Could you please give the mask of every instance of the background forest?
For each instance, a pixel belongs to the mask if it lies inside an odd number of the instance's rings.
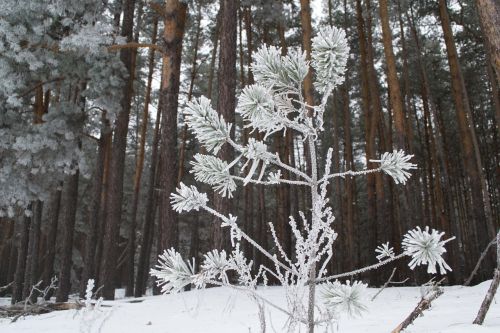
[[[331,95],[324,119],[326,129],[318,140],[324,157],[329,146],[333,147],[333,172],[371,168],[370,159],[378,159],[383,152],[402,149],[415,156],[411,161],[419,166],[405,186],[399,187],[387,176],[377,172],[361,178],[336,178],[328,192],[336,218],[333,228],[339,233],[330,272],[341,272],[377,262],[373,250],[383,242],[398,244],[405,231],[418,225],[436,228],[456,237],[449,245],[446,260],[454,270],[447,275],[449,284],[464,284],[500,226],[500,36],[500,7],[494,0],[233,0],[152,1],[138,0],[4,0],[0,1],[0,239],[0,286],[11,285],[0,292],[16,302],[29,297],[32,286],[42,279],[42,287],[57,276],[56,300],[66,302],[70,293],[85,293],[87,280],[94,277],[104,299],[113,299],[116,288],[125,287],[127,296],[142,296],[153,283],[148,274],[162,250],[174,247],[187,257],[199,258],[202,252],[228,247],[227,233],[205,213],[178,215],[170,206],[170,195],[180,182],[193,183],[189,162],[201,148],[184,123],[182,108],[193,98],[206,95],[227,122],[243,123],[235,113],[237,92],[253,82],[252,53],[263,44],[279,45],[284,56],[290,47],[302,47],[310,56],[311,40],[319,26],[331,25],[345,29],[351,49],[345,82]],[[271,252],[276,251],[266,222],[273,220],[285,252],[292,257],[292,238],[288,217],[310,206],[309,199],[300,188],[282,184],[271,188],[249,183],[229,200],[209,190],[219,212],[237,214],[245,232]],[[302,136],[290,131],[274,137],[272,143],[283,161],[307,171]],[[411,271],[401,262],[395,275],[411,284],[425,282],[425,269]],[[491,250],[472,282],[490,279],[496,258]],[[386,281],[393,267],[363,276],[375,286]],[[310,74],[303,85],[307,104],[317,105]],[[243,142],[263,135],[245,130],[232,133]],[[267,259],[247,246],[242,250],[258,265]],[[229,150],[221,149],[219,157],[232,161]]]

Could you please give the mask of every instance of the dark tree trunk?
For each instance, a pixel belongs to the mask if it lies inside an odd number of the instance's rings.
[[[22,300],[23,292],[23,283],[25,278],[26,264],[26,257],[28,249],[29,235],[29,229],[31,221],[31,217],[25,216],[18,222],[21,224],[19,239],[18,243],[17,258],[16,269],[15,273],[14,280],[13,292],[11,301],[13,305],[14,304]],[[31,206],[27,209],[31,209]]]
[[[467,93],[460,65],[451,27],[446,0],[439,0],[439,15],[443,31],[451,77],[451,82],[460,137],[462,141],[461,145],[464,168],[467,175],[470,186],[470,192],[472,199],[472,211],[480,242],[480,248],[485,248],[490,240],[495,236],[495,226],[493,220],[490,201],[483,170],[482,163]]]
[[[97,149],[97,155],[95,172],[93,178],[91,202],[89,206],[89,226],[90,228],[85,243],[84,264],[80,284],[80,297],[84,297],[88,280],[96,278],[95,263],[95,258],[98,241],[99,225],[103,187],[104,174],[107,146],[111,139],[111,130],[109,126],[109,122],[105,117],[104,113],[102,117],[103,127],[101,131]]]
[[[114,299],[114,280],[116,269],[117,252],[119,231],[122,214],[123,188],[123,180],[125,164],[125,156],[127,141],[128,126],[133,92],[133,87],[135,67],[133,66],[136,49],[123,48],[120,52],[120,58],[127,70],[129,76],[123,92],[123,97],[121,103],[121,109],[116,120],[110,165],[111,171],[107,191],[107,203],[105,221],[105,230],[103,240],[102,260],[100,269],[99,282],[103,286],[102,291],[102,296],[106,299],[110,300]],[[124,0],[123,5],[123,19],[121,31],[121,36],[126,38],[128,42],[132,41],[133,33],[134,12],[135,0]]]
[[[77,207],[78,195],[79,171],[78,169],[74,175],[69,176],[65,184],[64,192],[63,196],[64,200],[64,208],[62,220],[63,234],[61,253],[61,270],[59,275],[58,288],[56,294],[56,302],[67,302],[71,288],[71,277],[73,245]]]
[[[47,243],[45,260],[44,261],[44,269],[42,274],[42,278],[44,282],[44,285],[49,285],[51,280],[55,276],[54,267],[56,252],[59,217],[60,213],[62,190],[58,188],[54,193],[50,203],[49,210],[49,217],[47,234],[46,243]],[[48,298],[52,295],[50,293],[45,296]],[[60,186],[62,189],[63,184],[60,182]]]
[[[237,10],[238,2],[231,0],[221,0],[220,4],[222,11],[221,19],[220,46],[218,89],[217,112],[222,115],[226,122],[234,123],[236,102],[235,91],[237,79],[236,67],[237,39]],[[214,218],[212,222],[212,239],[215,249],[222,249],[227,247],[227,240],[223,236],[220,219]],[[218,193],[214,193],[214,203],[215,209],[222,214],[227,216],[231,209],[231,201],[226,198],[222,198]],[[224,145],[218,154],[218,157],[226,161],[231,161],[233,156],[231,147]],[[231,133],[231,137],[234,137],[234,126]]]
[[[143,114],[140,130],[140,139],[134,178],[134,188],[131,215],[131,223],[127,247],[127,256],[126,277],[125,281],[126,287],[126,296],[129,297],[134,294],[134,270],[136,243],[136,235],[137,213],[139,202],[140,187],[144,163],[146,138],[147,131],[149,120],[149,105],[151,101],[152,80],[154,72],[155,56],[155,50],[150,48],[148,62],[148,75],[145,96]],[[151,40],[151,44],[155,45],[157,41],[158,19],[155,17],[153,24],[153,30]]]
[[[158,154],[158,149],[160,138],[161,108],[157,107],[155,128],[153,137],[151,161],[148,178],[148,187],[146,197],[145,218],[144,218],[141,244],[138,263],[138,268],[136,278],[136,284],[134,294],[135,297],[141,297],[145,292],[147,277],[149,269],[151,250],[152,250],[153,236],[156,208],[157,210],[157,194],[155,191],[159,161]]]
[[[29,229],[29,238],[27,255],[26,260],[26,267],[23,291],[23,299],[27,298],[30,294],[31,289],[33,285],[37,284],[39,260],[39,251],[40,235],[43,204],[44,203],[38,200],[33,203],[32,217]],[[37,292],[32,292],[30,302],[36,302]]]

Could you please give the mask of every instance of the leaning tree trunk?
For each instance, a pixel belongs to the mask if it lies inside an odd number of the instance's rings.
[[[127,142],[128,127],[133,91],[133,85],[135,74],[135,69],[133,65],[136,49],[123,48],[120,52],[120,58],[127,70],[129,76],[127,82],[123,90],[123,96],[121,102],[121,109],[116,119],[110,166],[111,170],[109,180],[107,192],[107,203],[105,221],[105,229],[103,241],[103,247],[100,271],[99,282],[103,286],[102,291],[102,296],[106,299],[110,300],[114,299],[114,279],[116,271],[116,266],[119,231],[122,214],[123,188],[123,180],[125,165],[125,157]],[[134,23],[134,12],[135,0],[124,0],[123,5],[123,19],[121,31],[121,36],[125,37],[128,43],[132,41]]]
[[[488,190],[482,166],[482,162],[478,145],[467,93],[463,77],[460,66],[447,9],[446,0],[439,0],[439,14],[443,31],[450,70],[452,90],[455,104],[455,108],[461,140],[462,158],[471,189],[472,203],[472,207],[475,223],[477,230],[480,234],[481,246],[486,247],[488,240],[493,238],[495,234],[495,228],[493,220]]]

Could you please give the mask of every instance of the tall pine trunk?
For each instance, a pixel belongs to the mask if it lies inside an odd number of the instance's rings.
[[[155,50],[150,48],[148,59],[148,73],[144,104],[143,113],[139,133],[140,138],[134,177],[134,184],[131,215],[131,222],[127,247],[127,256],[126,277],[125,281],[126,289],[126,296],[131,297],[134,293],[134,267],[135,261],[137,212],[139,203],[140,192],[140,188],[144,164],[146,138],[149,121],[149,105],[151,101],[152,80],[154,71],[155,57]],[[156,17],[153,22],[153,29],[151,39],[151,44],[155,45],[157,41],[158,21]]]
[[[61,270],[59,276],[59,283],[56,295],[56,302],[67,302],[71,288],[72,255],[74,246],[74,235],[77,206],[78,194],[79,170],[76,170],[75,174],[69,176],[66,181],[63,195],[64,201],[64,208],[62,220],[63,232],[61,252]]]
[[[120,58],[127,70],[128,76],[127,83],[124,87],[123,96],[121,102],[121,109],[117,116],[115,127],[111,154],[109,179],[107,191],[107,201],[105,221],[105,225],[99,281],[102,286],[102,296],[106,299],[110,300],[114,299],[116,266],[119,232],[122,214],[123,190],[123,180],[125,165],[125,157],[127,142],[128,127],[133,91],[133,84],[135,75],[134,60],[136,49],[123,48],[120,52]],[[123,5],[123,19],[121,31],[121,35],[127,39],[127,42],[131,42],[133,36],[135,0],[124,0]]]
[[[237,10],[238,2],[231,0],[220,0],[220,7],[222,11],[221,20],[220,43],[220,51],[218,77],[218,88],[217,111],[228,123],[234,123],[236,102],[235,91],[237,79],[236,66],[237,42]],[[221,249],[226,248],[227,242],[223,234],[219,219],[215,218],[212,224],[211,236],[215,249]],[[214,202],[215,210],[227,216],[231,209],[231,201],[226,198],[222,198],[219,194],[214,193]],[[233,156],[231,147],[224,145],[218,153],[218,157],[226,161],[231,161]],[[234,138],[234,127],[230,135]]]
[[[159,211],[160,211],[159,222],[161,226],[161,251],[178,246],[178,215],[172,208],[170,202],[170,194],[176,190],[178,169],[177,164],[177,128],[178,100],[182,45],[188,5],[178,0],[165,0],[165,10],[163,40],[164,44],[162,73],[159,108],[161,108],[161,127],[160,164],[159,183],[160,191],[158,195]]]
[[[452,92],[454,98],[456,115],[460,134],[463,164],[470,186],[470,192],[472,199],[472,215],[475,222],[475,226],[480,236],[480,247],[485,248],[489,242],[495,235],[495,228],[492,216],[491,206],[480,154],[470,107],[469,100],[460,66],[456,47],[453,37],[449,15],[447,9],[446,0],[439,0],[439,15],[443,31],[448,59],[448,63],[450,68]]]

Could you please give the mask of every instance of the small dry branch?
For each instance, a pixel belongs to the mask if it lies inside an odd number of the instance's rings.
[[[471,283],[474,277],[477,273],[479,269],[482,262],[486,256],[489,250],[492,246],[496,244],[497,241],[495,237],[488,245],[485,250],[481,253],[480,257],[477,262],[473,270],[468,278],[464,284],[464,286],[469,286]]]
[[[500,230],[496,236],[497,248],[497,266],[494,272],[494,276],[491,284],[485,297],[483,301],[476,317],[472,324],[482,325],[483,322],[499,286],[500,282]]]
[[[396,268],[394,268],[389,278],[379,290],[371,299],[371,301],[374,301],[375,299],[388,285],[393,284],[403,284],[408,281],[408,278],[402,281],[392,281],[392,277],[393,278],[396,271]]]
[[[84,306],[79,303],[66,303],[62,302],[60,303],[29,304],[28,305],[22,304],[18,304],[7,306],[0,307],[0,317],[12,317],[12,322],[16,321],[20,318],[25,316],[34,315],[38,315],[48,313],[53,311],[57,311],[75,309],[80,309]]]
[[[431,289],[422,297],[420,301],[414,309],[408,316],[408,317],[399,324],[391,333],[399,333],[405,329],[415,321],[419,316],[423,314],[424,311],[430,308],[432,302],[443,294],[443,289],[439,286],[439,282],[432,285]]]

